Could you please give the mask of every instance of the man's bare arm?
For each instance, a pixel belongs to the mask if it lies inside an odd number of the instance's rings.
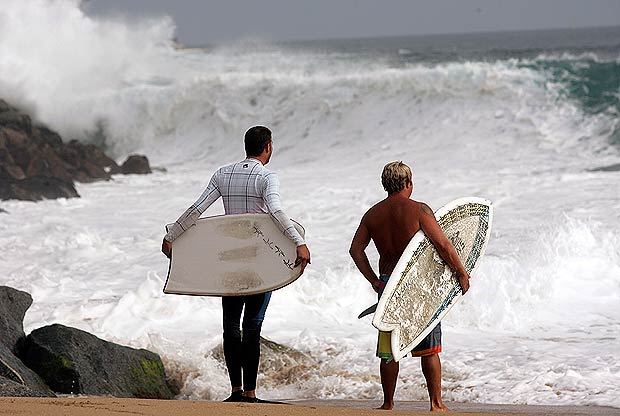
[[[421,203],[420,225],[425,234],[431,241],[437,250],[442,259],[455,271],[463,292],[464,295],[469,289],[469,276],[464,267],[453,245],[446,236],[436,220],[433,212],[428,205]]]
[[[164,238],[162,244],[162,249],[161,249],[165,256],[170,259],[171,258],[172,250],[172,243]]]
[[[380,281],[371,266],[368,258],[365,252],[365,250],[371,240],[370,235],[366,226],[362,220],[353,238],[349,252],[356,266],[373,287],[375,291],[379,290]]]

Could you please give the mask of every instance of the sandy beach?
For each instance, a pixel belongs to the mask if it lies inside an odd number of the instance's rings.
[[[206,401],[123,399],[116,398],[83,397],[79,398],[0,398],[0,415],[92,416],[120,415],[124,414],[158,416],[181,415],[185,416],[210,415],[232,416],[241,415],[284,416],[313,416],[324,415],[347,416],[351,415],[364,416],[376,415],[379,411],[373,409],[380,402],[361,400],[290,401],[281,405],[266,404],[225,403]],[[451,415],[566,415],[570,416],[585,415],[605,416],[610,415],[620,415],[620,409],[607,407],[506,405],[459,403],[446,403],[452,410]],[[418,415],[429,414],[426,402],[399,402],[392,414],[403,415]]]

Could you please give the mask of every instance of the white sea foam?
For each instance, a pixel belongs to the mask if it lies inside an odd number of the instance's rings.
[[[33,109],[37,117],[68,137],[92,140],[97,129],[105,135],[107,147],[119,158],[138,150],[169,170],[146,176],[118,176],[110,183],[79,184],[80,199],[2,203],[9,214],[0,214],[0,283],[29,291],[35,300],[26,317],[26,331],[55,322],[78,327],[110,340],[159,352],[169,372],[184,385],[180,397],[221,399],[229,392],[225,368],[209,354],[221,340],[221,311],[218,299],[162,295],[167,263],[159,251],[164,224],[175,219],[198,196],[216,167],[242,157],[241,135],[248,126],[261,122],[273,127],[276,152],[270,166],[280,173],[286,212],[305,225],[314,261],[302,279],[274,293],[264,326],[264,335],[310,354],[318,364],[299,379],[258,379],[265,397],[380,398],[381,391],[374,352],[376,335],[368,320],[356,320],[357,313],[375,301],[372,290],[354,268],[346,251],[362,213],[383,196],[378,176],[386,161],[403,160],[412,165],[416,181],[416,197],[436,208],[456,197],[475,195],[495,201],[495,220],[492,237],[469,293],[444,322],[444,381],[446,400],[490,402],[563,404],[602,404],[620,407],[620,368],[616,362],[620,311],[620,264],[618,172],[586,172],[590,168],[617,162],[618,153],[607,141],[617,120],[604,115],[589,115],[559,94],[560,87],[544,73],[521,67],[517,61],[423,63],[394,67],[386,61],[247,43],[207,50],[174,50],[168,41],[174,27],[168,19],[133,23],[94,20],[80,12],[77,1],[9,1],[0,13],[0,95]],[[417,360],[403,360],[398,399],[426,399]],[[218,203],[207,214],[221,213]],[[23,45],[40,45],[39,52]],[[57,27],[59,36],[48,36]]]

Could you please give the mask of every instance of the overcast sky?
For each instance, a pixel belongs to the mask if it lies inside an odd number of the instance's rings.
[[[565,28],[620,25],[620,0],[363,0],[120,0],[89,0],[84,7],[88,14],[95,15],[155,16],[170,15],[176,23],[178,40],[187,45],[199,45],[214,42],[256,37],[274,40],[369,37],[403,35]]]

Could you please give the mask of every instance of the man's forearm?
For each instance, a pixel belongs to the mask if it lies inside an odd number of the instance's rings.
[[[165,237],[164,237],[167,241],[172,242],[185,231],[196,222],[202,213],[193,205],[192,205],[178,219],[167,228],[167,233]]]
[[[451,269],[459,275],[466,276],[468,275],[456,251],[452,245],[448,242],[441,245],[436,246],[437,250],[441,257],[448,265]]]
[[[276,224],[285,235],[294,242],[296,246],[300,246],[305,244],[305,240],[299,233],[295,227],[292,220],[281,210],[279,210],[270,214]]]

